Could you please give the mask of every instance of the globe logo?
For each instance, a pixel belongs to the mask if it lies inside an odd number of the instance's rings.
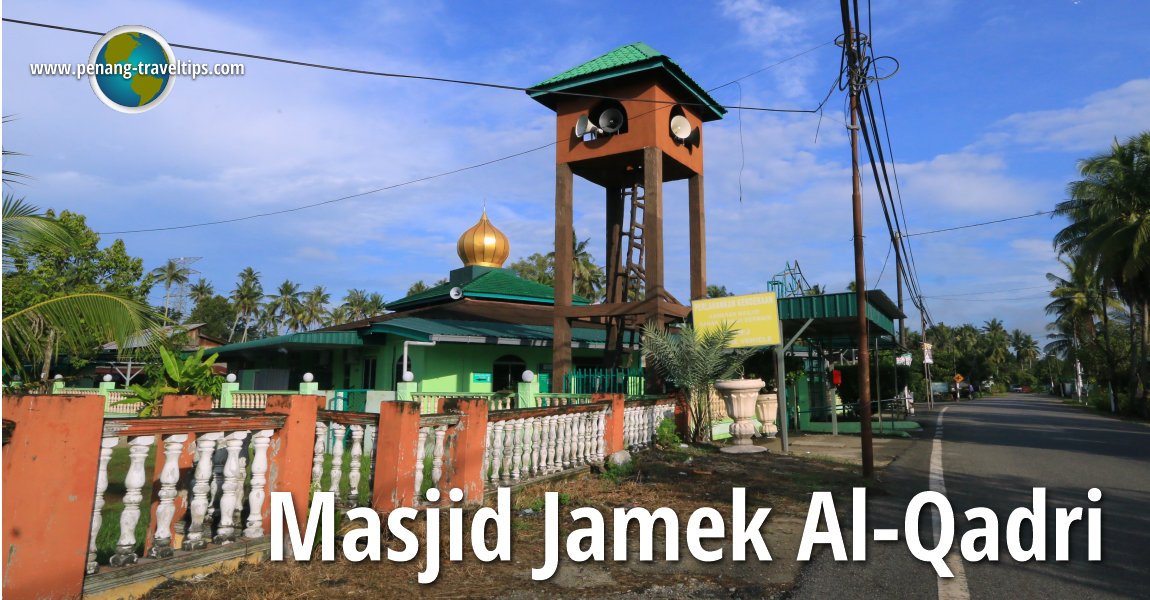
[[[142,113],[160,104],[171,91],[175,60],[170,46],[157,32],[142,26],[127,25],[116,28],[101,37],[94,47],[89,60],[91,84],[95,93],[107,106],[124,113]]]

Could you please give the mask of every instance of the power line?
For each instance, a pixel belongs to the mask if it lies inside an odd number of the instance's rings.
[[[945,232],[968,228],[976,227],[1039,216],[1056,213],[1055,209],[1047,211],[1042,211],[1030,214],[990,221],[983,222],[964,225],[948,228],[920,232],[907,234],[907,237],[926,235]]]
[[[985,298],[978,298],[974,299],[966,298],[950,298],[934,296],[935,297],[928,297],[939,301],[958,302],[1002,302],[1022,300],[1031,300],[1045,298],[1049,298],[1049,294],[1044,294],[1042,295],[1007,298],[993,298],[989,299]]]
[[[621,97],[568,91],[558,91],[541,88],[517,86],[479,81],[432,76],[378,71],[333,65],[227,50],[182,44],[168,43],[171,47],[196,51],[338,72],[391,78],[408,79],[531,93],[536,92],[544,92],[560,95],[601,99],[622,100],[660,104],[705,107],[709,105],[701,102],[683,102],[667,100]],[[104,32],[10,18],[3,18],[4,22],[101,37]],[[717,105],[724,109],[768,112],[815,114],[819,109],[800,109],[729,105]],[[759,70],[743,78],[757,74],[827,45],[824,44]]]

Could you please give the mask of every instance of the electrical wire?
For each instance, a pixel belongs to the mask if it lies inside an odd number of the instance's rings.
[[[699,107],[708,107],[713,106],[703,102],[684,102],[668,100],[623,97],[567,91],[559,91],[542,88],[517,86],[472,80],[379,71],[340,66],[227,50],[182,44],[168,43],[172,48],[176,48],[323,70],[354,74],[434,82],[530,93],[539,92],[568,96],[601,99]],[[106,32],[97,31],[4,17],[2,21],[10,23],[102,37]],[[747,106],[715,105],[723,109],[768,112],[813,114],[817,113],[818,109],[799,109]],[[769,69],[806,53],[805,52],[759,70],[755,74]],[[807,51],[813,51],[823,46],[818,46]]]
[[[1016,220],[1051,214],[1056,212],[1054,209],[1047,211],[1042,211],[1029,214],[989,221],[982,222],[963,225],[947,228],[926,231],[907,234],[908,237],[927,235],[952,231],[1006,222]]]

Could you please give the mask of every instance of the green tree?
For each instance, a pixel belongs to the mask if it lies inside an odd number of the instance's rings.
[[[227,339],[231,332],[231,321],[235,311],[227,299],[222,296],[216,295],[209,298],[198,300],[188,319],[188,323],[205,323],[201,331],[207,335],[222,339]]]
[[[316,286],[311,290],[304,294],[302,302],[300,319],[303,326],[302,329],[308,329],[314,326],[317,326],[325,322],[328,316],[328,305],[330,302],[330,295],[323,286]]]
[[[165,290],[163,312],[165,318],[169,317],[171,287],[175,286],[179,286],[187,283],[191,274],[191,269],[181,264],[174,259],[168,259],[165,264],[152,270],[148,276],[154,281],[157,281],[163,284]]]
[[[239,273],[237,283],[230,296],[235,315],[235,319],[227,340],[230,342],[239,326],[241,319],[244,324],[241,342],[247,341],[250,326],[258,317],[261,312],[262,302],[264,295],[259,273],[251,267],[247,267]]]
[[[1147,359],[1150,342],[1150,130],[1129,138],[1124,144],[1115,139],[1109,151],[1079,161],[1078,166],[1082,179],[1068,184],[1069,199],[1056,205],[1056,213],[1069,219],[1070,223],[1055,235],[1054,245],[1061,254],[1083,256],[1096,267],[1098,275],[1116,289],[1119,295],[1129,305],[1131,315],[1141,314],[1141,332],[1136,330],[1138,318],[1132,319],[1129,384],[1129,396],[1146,403],[1146,381],[1150,373]]]
[[[407,291],[406,296],[410,296],[421,293],[431,289],[421,280],[414,283],[410,286]]]
[[[675,333],[649,322],[643,328],[643,352],[648,361],[662,374],[666,381],[686,391],[693,421],[692,426],[692,439],[697,442],[710,441],[712,433],[709,394],[714,381],[732,377],[752,353],[747,349],[731,350],[730,345],[735,335],[735,329],[727,324],[698,333],[691,325],[683,325]]]
[[[299,284],[286,279],[277,289],[276,293],[267,296],[267,301],[264,306],[263,320],[270,326],[272,335],[279,335],[281,326],[285,326],[289,330],[297,329],[292,325],[298,325],[300,321],[301,308]]]
[[[540,283],[547,285],[553,285],[554,277],[554,263],[553,256],[535,253],[527,257],[519,259],[507,267],[523,279]]]
[[[193,306],[197,305],[203,301],[214,297],[215,293],[213,285],[205,279],[201,278],[189,287],[189,295],[193,302]]]
[[[61,349],[78,356],[92,353],[102,342],[115,341],[120,349],[141,332],[158,328],[157,317],[142,300],[147,294],[147,286],[140,282],[143,261],[128,256],[120,239],[104,250],[98,249],[99,237],[87,227],[83,216],[65,211],[57,219],[50,212],[42,216],[37,208],[6,195],[3,202],[3,363],[5,372],[13,375],[26,373],[26,365],[39,363],[39,376],[48,377],[54,355]]]
[[[734,294],[728,291],[725,286],[709,285],[707,287],[707,298],[717,298],[733,296]]]

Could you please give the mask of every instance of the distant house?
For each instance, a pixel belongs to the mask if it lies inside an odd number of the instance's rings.
[[[93,372],[97,381],[110,374],[113,380],[126,386],[139,381],[133,381],[142,371],[145,365],[132,351],[146,348],[153,344],[156,336],[179,343],[178,349],[185,352],[194,352],[200,349],[212,349],[226,345],[225,340],[206,334],[202,330],[206,323],[191,323],[175,326],[165,326],[156,331],[146,331],[136,335],[126,345],[127,352],[121,352],[118,344],[114,342],[105,343],[101,348],[99,356],[94,360],[95,367]],[[226,373],[228,365],[216,363],[215,367],[217,372]]]

